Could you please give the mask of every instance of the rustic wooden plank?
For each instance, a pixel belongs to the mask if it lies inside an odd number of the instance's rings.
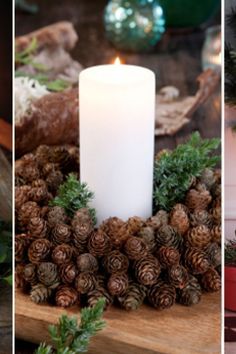
[[[7,289],[1,287],[0,290],[0,335],[1,341],[0,350],[0,354],[8,354],[12,353],[12,320],[11,322],[12,314],[11,304],[12,302],[12,292],[11,288],[8,287]]]
[[[93,340],[91,347],[90,353],[97,354],[111,354],[112,347],[112,354],[122,354],[126,353],[133,354],[204,354],[216,354],[220,353],[220,298],[219,294],[205,294],[198,305],[188,308],[180,305],[176,305],[169,310],[161,311],[157,311],[147,306],[142,306],[140,310],[130,313],[124,311],[113,307],[105,313],[105,319],[107,323],[106,329]],[[16,337],[22,339],[32,342],[38,343],[49,339],[47,329],[49,324],[56,323],[60,315],[66,312],[70,315],[74,314],[79,316],[79,312],[78,308],[72,308],[67,310],[45,305],[37,305],[31,302],[28,296],[18,291],[16,293]]]
[[[12,170],[11,165],[5,156],[1,149],[0,150],[0,218],[7,221],[11,220],[12,216]]]

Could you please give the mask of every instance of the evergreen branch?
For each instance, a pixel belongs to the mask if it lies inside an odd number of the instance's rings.
[[[0,221],[0,264],[1,268],[0,275],[0,280],[6,282],[11,285],[12,283],[12,237],[11,224]]]
[[[174,151],[163,153],[159,159],[155,161],[154,170],[154,193],[153,197],[154,201],[154,212],[159,209],[163,209],[168,211],[173,207],[175,203],[183,201],[184,197],[190,186],[193,177],[199,177],[205,168],[213,168],[220,159],[220,156],[211,156],[211,152],[216,149],[217,149],[220,143],[220,139],[202,140],[199,133],[195,131],[187,143],[178,146]]]

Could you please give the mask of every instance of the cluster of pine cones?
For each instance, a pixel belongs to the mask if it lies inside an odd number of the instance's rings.
[[[78,151],[71,147],[54,147],[40,146],[34,153],[23,156],[16,167],[16,226],[17,234],[15,238],[16,286],[29,293],[32,300],[37,303],[47,302],[65,307],[76,304],[93,306],[100,297],[105,297],[107,306],[114,303],[127,310],[135,310],[145,301],[157,309],[169,308],[176,302],[189,306],[199,302],[203,291],[219,291],[221,284],[220,268],[221,258],[221,178],[220,171],[205,170],[200,179],[194,180],[183,204],[176,204],[170,213],[161,210],[155,215],[146,220],[134,216],[125,222],[114,216],[106,220],[96,229],[93,224],[90,212],[86,208],[78,210],[71,219],[60,206],[48,206],[49,201],[56,195],[56,191],[68,172],[79,170]]]

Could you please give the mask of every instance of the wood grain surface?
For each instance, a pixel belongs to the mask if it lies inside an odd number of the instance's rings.
[[[189,308],[179,305],[175,305],[170,310],[159,311],[147,306],[142,306],[140,310],[129,313],[113,307],[105,313],[105,319],[107,322],[107,326],[92,342],[89,354],[96,354],[175,354],[220,354],[220,293],[204,294],[202,300],[198,305]],[[37,305],[31,302],[28,296],[17,290],[16,297],[16,336],[27,341],[38,343],[42,341],[48,341],[49,339],[47,328],[49,324],[57,323],[59,316],[66,312],[70,315],[75,315],[79,316],[79,308],[72,308],[67,310],[56,307],[51,307],[47,305]]]

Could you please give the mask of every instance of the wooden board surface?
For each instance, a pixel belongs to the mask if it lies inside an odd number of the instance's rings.
[[[12,325],[11,327],[12,321],[12,311],[11,307],[12,299],[12,291],[10,287],[6,288],[1,287],[0,290],[0,337],[1,341],[0,350],[0,354],[11,354],[12,352]]]
[[[220,337],[221,333],[220,306],[220,293],[204,294],[200,304],[189,308],[180,305],[176,305],[168,310],[162,311],[158,311],[146,306],[142,306],[140,310],[129,313],[113,307],[105,313],[105,319],[107,322],[107,327],[93,340],[89,353],[98,354],[199,354],[203,353],[216,354],[220,353]],[[72,308],[67,311],[63,309],[46,305],[37,305],[31,302],[28,296],[18,291],[16,293],[16,337],[22,339],[36,343],[49,340],[47,329],[49,324],[56,323],[60,315],[66,312],[70,314],[80,315],[78,308]]]

